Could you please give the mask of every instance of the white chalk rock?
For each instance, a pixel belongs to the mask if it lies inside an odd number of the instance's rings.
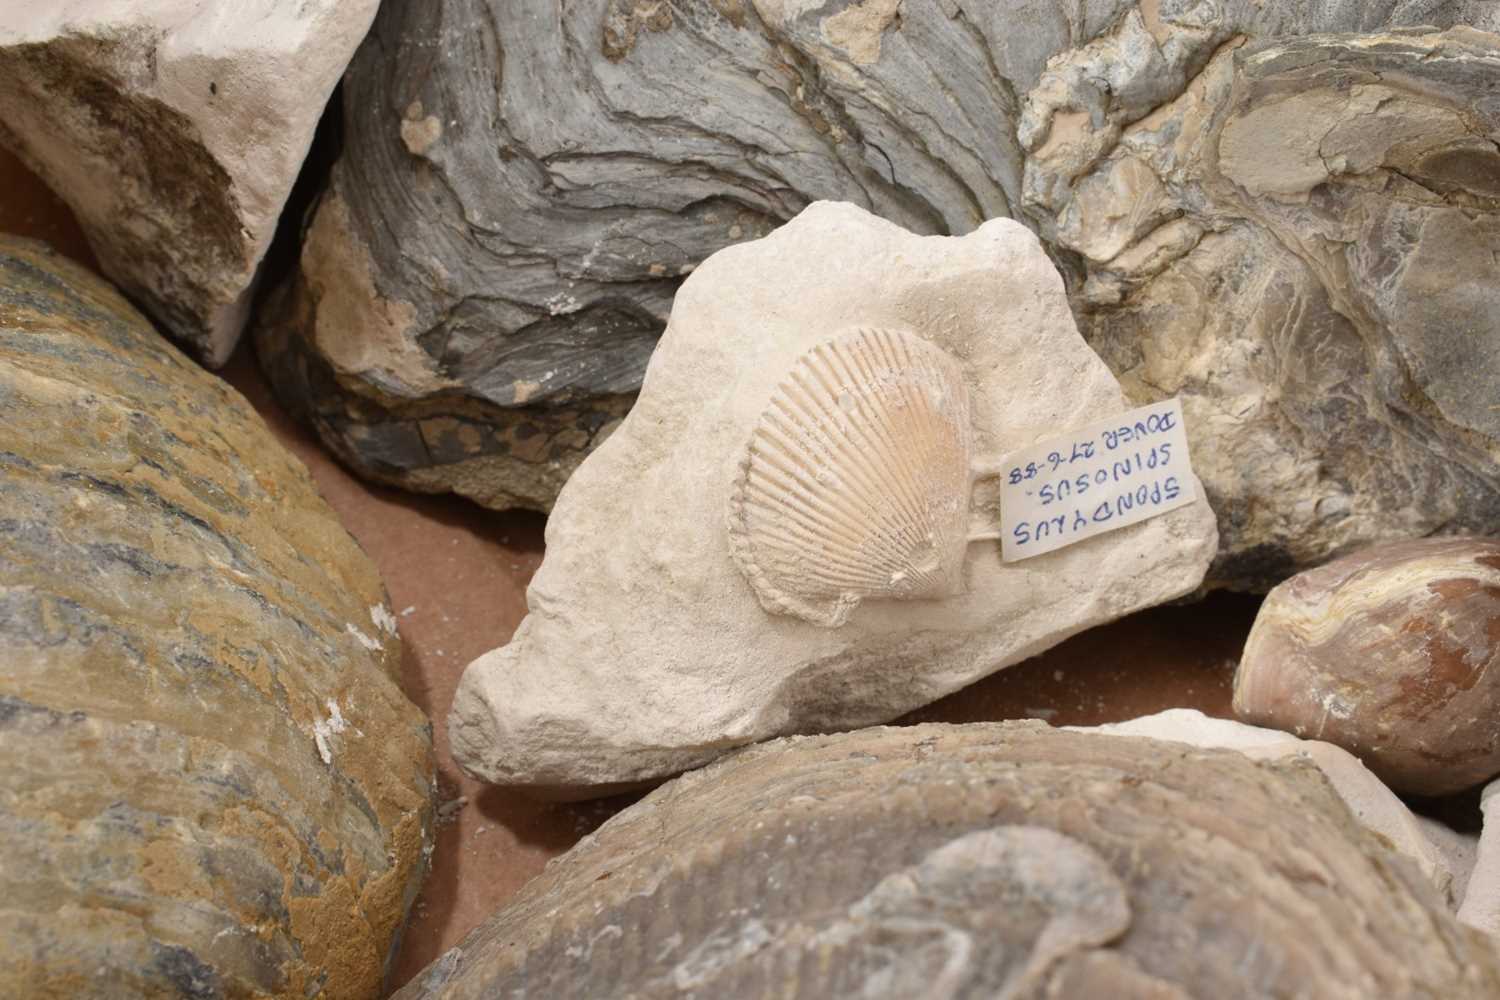
[[[75,0],[11,4],[0,19],[0,143],[15,150],[73,209],[105,273],[210,366],[227,361],[244,325],[257,271],[328,98],[375,14],[379,0],[241,0],[223,4],[198,0]]]
[[[680,289],[634,410],[566,484],[548,523],[546,557],[528,592],[529,613],[509,645],[482,656],[467,667],[449,719],[453,753],[471,773],[497,783],[579,792],[665,776],[703,763],[733,747],[783,734],[850,728],[887,721],[1092,626],[1193,591],[1217,548],[1214,518],[1205,501],[1020,563],[1002,564],[999,542],[971,540],[997,529],[996,484],[980,471],[1006,453],[1127,408],[1116,380],[1076,332],[1060,278],[1030,231],[1010,220],[993,220],[965,237],[918,237],[846,203],[817,203],[766,238],[720,251],[704,262]]]
[[[1483,830],[1478,841],[1476,855],[1461,906],[1456,914],[1461,923],[1500,937],[1500,778],[1489,783],[1481,794],[1481,807],[1483,815]]]
[[[1467,866],[1456,872],[1450,853],[1435,846],[1424,827],[1399,798],[1353,755],[1333,744],[1315,740],[1305,740],[1285,732],[1212,717],[1191,709],[1173,709],[1123,722],[1092,727],[1065,727],[1080,732],[1094,732],[1106,735],[1134,735],[1206,748],[1233,749],[1253,759],[1272,760],[1298,756],[1308,759],[1322,771],[1356,819],[1368,829],[1382,836],[1397,850],[1411,858],[1456,909],[1462,897],[1462,886],[1454,883],[1468,878]]]

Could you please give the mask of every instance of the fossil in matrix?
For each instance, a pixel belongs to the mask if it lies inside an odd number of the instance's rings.
[[[604,824],[397,993],[396,1000],[463,1000],[480,997],[821,998],[1108,998],[1114,1000],[1275,997],[1479,999],[1500,993],[1500,956],[1491,940],[1461,925],[1417,865],[1359,823],[1315,764],[1296,756],[1256,762],[1239,753],[1136,737],[1058,731],[1036,722],[877,728],[831,736],[795,737],[746,749],[658,789]]]
[[[1496,75],[1500,6],[1492,0],[1036,0],[660,2],[641,0],[452,0],[446,3],[385,3],[344,84],[345,146],[312,220],[297,273],[259,320],[258,353],[281,399],[361,475],[423,491],[455,491],[488,506],[548,509],[572,472],[621,425],[684,280],[717,250],[760,238],[818,199],[849,201],[914,233],[964,235],[995,217],[1014,217],[1041,235],[1068,276],[1078,324],[1137,406],[1182,396],[1189,440],[1225,542],[1209,584],[1261,590],[1359,544],[1444,530],[1488,534],[1500,520],[1500,411],[1487,408],[1500,378],[1496,267]],[[815,337],[869,321],[854,305]]]
[[[918,236],[848,204],[817,203],[767,238],[714,254],[682,285],[635,410],[569,480],[547,525],[547,556],[528,589],[528,614],[509,643],[469,664],[455,697],[448,731],[455,756],[471,773],[497,783],[575,797],[705,764],[731,747],[786,733],[849,728],[887,721],[1092,625],[1197,588],[1216,545],[1212,512],[1203,501],[1032,559],[1005,563],[1000,544],[970,544],[997,507],[990,458],[1121,412],[1120,386],[1076,332],[1058,274],[1033,234],[1010,220],[993,220],[964,238]]]
[[[961,591],[963,555],[968,540],[973,438],[969,392],[959,360],[911,331],[854,327],[836,335],[800,356],[774,393],[747,444],[730,504],[729,529],[733,555],[765,609],[833,628],[844,623],[863,598],[940,598]]]
[[[1437,533],[1488,535],[1500,524],[1500,409],[1492,405],[1500,379],[1500,150],[1498,5],[1399,4],[1391,17],[1473,26],[1369,33],[1390,4],[1237,4],[1196,26],[1183,5],[1157,4],[1161,24],[1132,13],[1110,35],[1057,56],[1029,95],[1018,133],[1028,149],[1023,202],[1039,232],[1069,263],[1080,328],[1135,402],[1179,396],[1196,463],[1225,540],[1208,584],[1260,589],[1368,543]]]

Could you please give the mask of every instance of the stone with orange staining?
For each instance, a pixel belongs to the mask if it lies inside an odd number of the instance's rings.
[[[1500,541],[1471,538],[1435,538],[1373,547],[1294,577],[1270,593],[1252,630],[1235,681],[1234,709],[1243,720],[1344,746],[1399,792],[1437,796],[1472,787],[1500,772]]]

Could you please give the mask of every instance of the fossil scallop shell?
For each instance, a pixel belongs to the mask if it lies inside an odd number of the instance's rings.
[[[794,616],[825,627],[840,626],[862,599],[929,599],[958,592],[968,525],[972,439],[968,390],[959,362],[936,346],[911,332],[854,327],[816,346],[798,359],[778,387],[750,437],[729,506],[729,538],[735,558],[767,611]]]

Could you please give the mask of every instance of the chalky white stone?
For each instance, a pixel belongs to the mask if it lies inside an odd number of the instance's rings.
[[[374,17],[379,0],[238,0],[225,4],[195,0],[74,0],[69,2],[5,3],[0,21],[0,144],[13,149],[66,201],[82,226],[104,272],[173,335],[211,367],[227,361],[245,324],[261,263],[332,90]]]
[[[1213,515],[1204,501],[1024,562],[1005,565],[995,539],[961,542],[950,580],[921,594],[867,593],[856,603],[816,594],[801,599],[829,621],[771,612],[737,557],[726,518],[746,495],[745,450],[792,371],[805,370],[808,355],[854,329],[895,331],[932,371],[951,371],[966,389],[971,456],[996,456],[1126,409],[1119,385],[1075,330],[1060,278],[1031,232],[1009,220],[993,220],[965,237],[919,237],[846,203],[817,203],[767,238],[720,251],[702,264],[679,290],[668,329],[650,362],[639,402],[615,433],[583,463],[564,489],[547,526],[547,555],[528,592],[529,614],[510,643],[469,664],[454,701],[449,730],[455,757],[472,773],[498,783],[582,796],[616,784],[658,778],[705,762],[733,747],[787,733],[850,728],[889,720],[1094,625],[1189,592],[1199,584],[1217,546]],[[958,510],[941,513],[944,536],[997,525],[994,481],[979,480]],[[956,454],[942,489],[968,484],[968,468],[957,461],[963,432],[924,435]]]

